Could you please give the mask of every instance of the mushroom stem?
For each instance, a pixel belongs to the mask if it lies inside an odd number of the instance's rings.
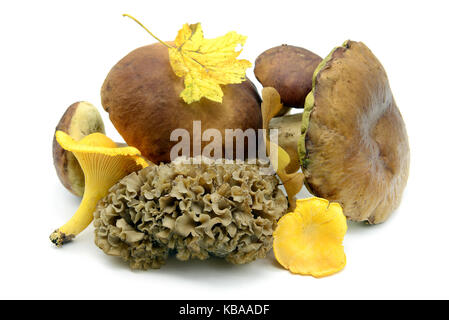
[[[55,135],[57,141],[64,149],[72,152],[79,163],[85,177],[85,191],[79,208],[69,221],[50,235],[50,240],[58,247],[71,240],[91,223],[97,202],[107,195],[109,189],[119,180],[132,172],[142,169],[148,165],[144,159],[140,158],[140,151],[132,147],[125,147],[119,148],[111,139],[100,133],[95,133],[88,135],[79,141],[76,141],[68,135],[61,131],[57,131]]]
[[[298,143],[301,133],[301,128],[302,113],[287,115],[279,117],[272,118],[268,125],[270,130],[274,129],[278,129],[278,145],[284,149],[289,155],[291,160],[290,164],[286,168],[286,173],[292,173],[298,171],[300,167],[298,149]]]
[[[50,235],[50,239],[56,246],[60,247],[65,243],[70,241],[77,235],[82,231],[92,222],[93,218],[93,213],[98,202],[104,195],[104,191],[99,192],[98,188],[92,188],[92,184],[86,181],[86,189],[80,205],[78,209],[69,221]]]

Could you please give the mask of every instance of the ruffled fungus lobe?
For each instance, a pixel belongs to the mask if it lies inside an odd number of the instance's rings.
[[[333,274],[343,269],[346,263],[346,258],[342,244],[347,228],[346,218],[343,213],[341,206],[337,203],[330,203],[326,200],[320,198],[298,199],[295,211],[287,214],[280,219],[277,227],[274,233],[274,239],[273,248],[276,259],[283,267],[294,273],[305,275],[311,275],[315,277],[321,277]]]
[[[301,136],[299,140],[299,150],[301,165],[304,173],[307,188],[315,195],[341,204],[347,217],[355,221],[367,221],[373,224],[384,222],[399,205],[408,177],[410,160],[408,138],[404,122],[393,97],[385,70],[371,51],[361,42],[346,41],[342,46],[338,47],[319,65],[314,74],[312,91],[307,97],[302,121]]]
[[[111,188],[107,196],[100,201],[94,214],[95,242],[107,255],[120,256],[135,269],[159,268],[166,260],[170,252],[176,253],[176,257],[182,261],[194,258],[205,259],[211,255],[226,258],[230,263],[243,264],[264,257],[272,245],[272,235],[277,221],[287,210],[287,199],[278,186],[277,177],[270,175],[261,175],[259,165],[245,163],[241,164],[218,164],[204,158],[199,164],[188,164],[179,159],[171,163],[145,168],[124,178]]]
[[[122,178],[130,173],[138,170],[147,166],[147,162],[143,158],[139,157],[140,153],[137,149],[130,147],[118,148],[112,140],[100,133],[94,133],[89,135],[77,142],[63,131],[57,131],[55,135],[58,142],[65,150],[70,151],[74,154],[80,165],[85,177],[85,189],[80,206],[71,219],[63,226],[55,231],[50,235],[50,239],[55,245],[59,246],[71,240],[88,226],[93,219],[93,215],[97,202],[107,194],[109,188]]]

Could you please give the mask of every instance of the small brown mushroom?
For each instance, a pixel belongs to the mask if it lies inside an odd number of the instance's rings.
[[[68,108],[60,120],[55,131],[62,131],[68,134],[77,141],[92,133],[105,133],[104,124],[101,116],[95,106],[85,101],[81,101],[73,104]],[[63,149],[54,137],[53,142],[53,159],[55,168],[58,176],[63,185],[71,192],[78,196],[82,196],[84,192],[84,174],[77,160],[72,152]]]
[[[286,107],[303,108],[306,95],[312,90],[312,79],[314,70],[323,59],[309,50],[299,47],[284,44],[267,50],[258,56],[255,63],[254,73],[259,82],[265,87],[272,87],[276,89],[280,95],[284,108],[281,110],[280,115],[285,114]]]

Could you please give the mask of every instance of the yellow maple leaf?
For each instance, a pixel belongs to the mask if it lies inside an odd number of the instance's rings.
[[[189,104],[193,102],[198,101],[203,97],[216,102],[222,102],[223,94],[220,85],[233,84],[241,83],[246,80],[246,69],[251,67],[251,63],[243,59],[237,59],[243,49],[236,51],[236,47],[245,45],[246,37],[232,31],[223,36],[212,39],[205,39],[203,35],[203,31],[200,23],[194,24],[184,24],[180,30],[174,42],[175,46],[169,45],[156,37],[136,19],[129,15],[123,15],[131,18],[140,25],[156,39],[168,47],[170,63],[176,75],[183,78],[185,87],[180,95],[185,102]]]

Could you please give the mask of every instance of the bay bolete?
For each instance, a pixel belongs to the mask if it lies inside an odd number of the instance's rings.
[[[102,105],[109,114],[110,119],[127,144],[138,148],[144,156],[155,163],[170,162],[170,150],[178,141],[170,141],[170,136],[174,129],[184,129],[189,132],[192,146],[193,142],[193,121],[201,121],[202,132],[208,129],[218,129],[224,138],[226,129],[258,129],[262,127],[262,119],[260,109],[260,97],[253,83],[248,79],[240,84],[231,84],[222,86],[224,96],[221,104],[203,98],[198,102],[187,104],[180,98],[180,94],[184,87],[183,79],[176,76],[171,67],[167,48],[158,42],[134,50],[118,62],[111,70],[105,80],[101,90]],[[202,148],[208,143],[202,141]],[[223,151],[226,144],[223,140]]]
[[[305,98],[312,88],[312,79],[314,70],[323,59],[311,51],[300,47],[285,44],[267,50],[258,56],[255,63],[254,73],[259,82],[265,87],[272,87],[276,89],[280,95],[284,107],[303,108],[304,106]],[[286,112],[285,108],[281,110],[281,114]]]
[[[341,203],[346,216],[355,221],[362,221],[366,220],[370,223],[379,223],[385,221],[398,206],[408,178],[409,168],[409,145],[405,124],[394,99],[384,68],[367,46],[360,42],[346,41],[343,45],[333,50],[317,69],[314,74],[312,91],[307,97],[302,124],[302,133],[299,145],[300,160],[309,190],[318,196]]]
[[[312,90],[307,96],[303,114],[272,119],[269,128],[280,128],[281,134],[279,145],[288,151],[297,140],[298,146],[299,160],[304,176],[305,184],[312,194],[341,204],[347,217],[355,221],[367,221],[372,224],[384,222],[399,205],[408,177],[410,161],[410,155],[407,132],[403,119],[394,99],[385,70],[372,52],[362,42],[346,41],[343,45],[336,48],[323,60],[314,72]]]

